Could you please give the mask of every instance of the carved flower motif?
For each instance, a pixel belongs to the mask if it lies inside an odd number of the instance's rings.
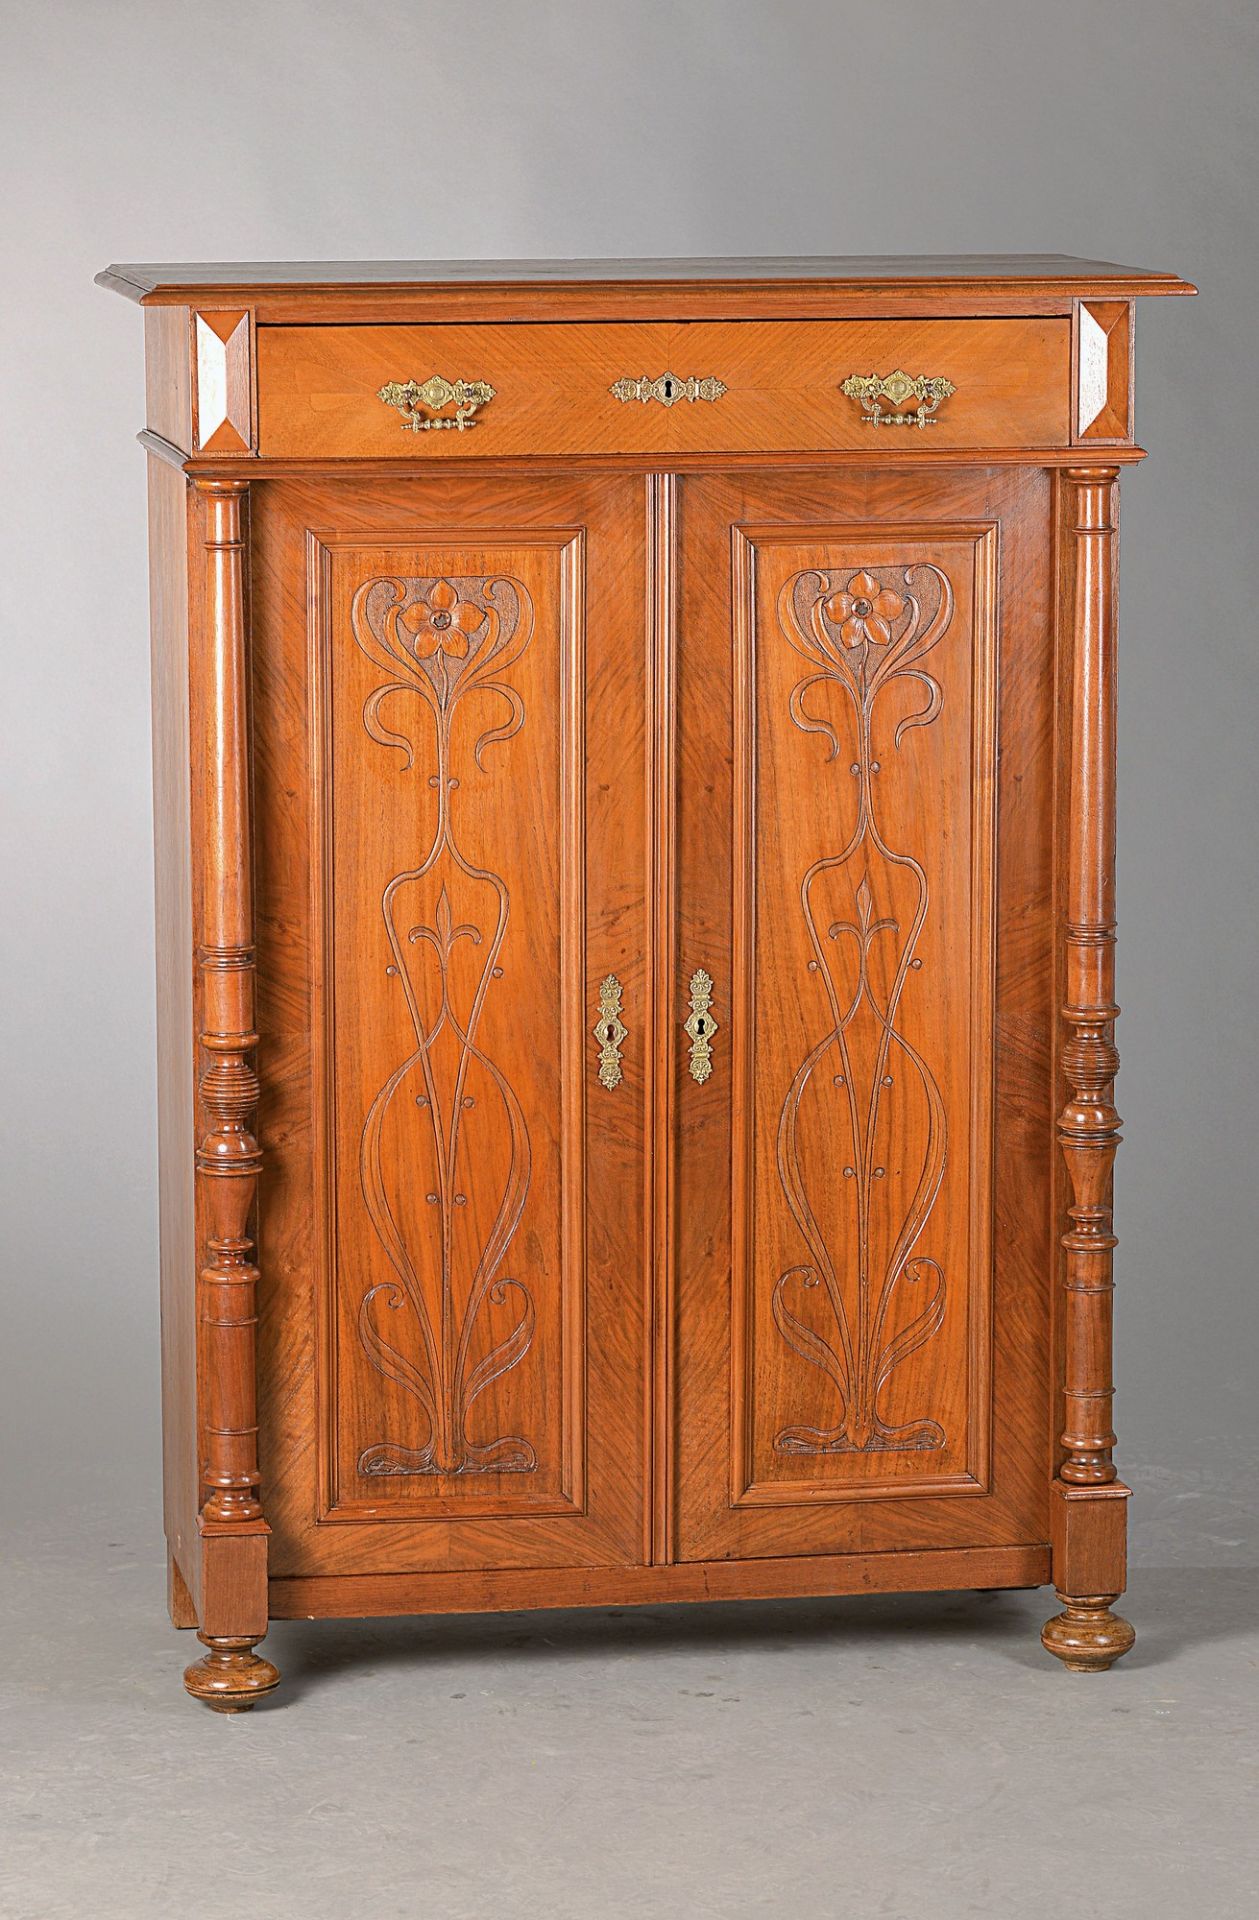
[[[832,595],[824,605],[829,619],[840,627],[840,638],[845,647],[853,649],[868,643],[886,645],[891,637],[891,625],[904,611],[905,602],[901,596],[889,589],[881,588],[879,580],[868,572],[862,571],[853,576],[846,591]]]
[[[484,611],[472,602],[461,598],[453,585],[448,580],[438,579],[429,590],[426,600],[414,603],[401,614],[400,623],[412,636],[412,648],[417,659],[426,659],[437,653],[463,658],[468,654],[469,637],[483,625],[486,617]]]

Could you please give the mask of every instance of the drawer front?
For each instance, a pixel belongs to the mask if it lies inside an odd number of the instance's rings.
[[[877,454],[937,449],[1048,447],[1069,443],[1070,322],[1064,318],[948,320],[313,327],[261,327],[258,333],[259,453],[274,458],[447,458],[596,453],[645,454],[843,450]],[[910,391],[892,375],[939,384]]]

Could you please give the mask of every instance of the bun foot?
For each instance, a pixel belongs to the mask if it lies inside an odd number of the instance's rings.
[[[1065,1610],[1049,1620],[1042,1630],[1042,1645],[1070,1670],[1076,1672],[1103,1672],[1133,1647],[1136,1636],[1131,1623],[1109,1610],[1116,1595],[1073,1597],[1058,1592]]]
[[[217,1712],[236,1713],[250,1710],[259,1700],[267,1697],[277,1686],[280,1676],[275,1666],[253,1652],[256,1638],[212,1637],[200,1632],[197,1636],[207,1648],[207,1654],[184,1670],[184,1684],[190,1694]]]

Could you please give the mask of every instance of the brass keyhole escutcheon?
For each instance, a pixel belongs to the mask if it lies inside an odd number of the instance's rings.
[[[644,404],[654,401],[669,408],[680,401],[715,401],[727,392],[726,384],[715,376],[683,378],[667,372],[655,378],[644,375],[638,378],[621,377],[608,389],[616,399],[624,403],[636,400]]]
[[[608,974],[600,984],[599,1017],[592,1031],[600,1047],[598,1076],[601,1086],[610,1091],[621,1083],[623,1076],[621,1058],[621,1050],[629,1032],[621,1018],[622,986],[615,974]]]
[[[705,969],[695,969],[689,983],[690,1014],[683,1027],[691,1040],[689,1070],[693,1079],[701,1086],[712,1074],[712,1038],[718,1028],[718,1023],[711,1012],[713,981]]]

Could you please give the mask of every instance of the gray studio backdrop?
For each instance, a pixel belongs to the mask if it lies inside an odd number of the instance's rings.
[[[7,481],[0,518],[4,833],[1,1088],[4,1112],[0,1404],[9,1492],[73,1517],[82,1501],[149,1502],[159,1471],[147,621],[140,314],[90,282],[108,260],[1061,250],[1179,271],[1202,286],[1199,301],[1151,302],[1139,317],[1138,433],[1152,458],[1124,479],[1121,792],[1121,1108],[1128,1126],[1118,1174],[1118,1416],[1122,1462],[1136,1482],[1135,1549],[1145,1561],[1248,1563],[1259,1540],[1244,1494],[1259,1448],[1255,1361],[1259,1172],[1256,1150],[1256,535],[1259,11],[1250,0],[509,0],[274,0],[266,6],[202,0],[10,1],[0,6],[5,255],[0,431]]]

